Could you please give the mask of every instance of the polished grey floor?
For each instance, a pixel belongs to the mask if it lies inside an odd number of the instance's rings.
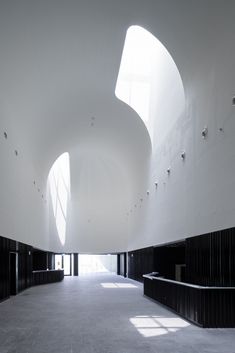
[[[118,276],[108,275],[95,275],[80,277],[69,277],[60,283],[40,286],[31,288],[14,297],[0,304],[0,353],[164,353],[209,353],[213,352],[224,353],[235,353],[235,329],[201,329],[183,320],[162,307],[144,297],[142,293],[142,286],[136,282],[124,279]]]

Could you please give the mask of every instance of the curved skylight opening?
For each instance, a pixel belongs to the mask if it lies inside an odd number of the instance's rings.
[[[56,226],[59,238],[62,245],[65,245],[66,233],[67,213],[68,203],[70,196],[70,169],[69,154],[66,152],[61,155],[54,163],[49,173],[48,179],[49,183],[49,187],[53,212]]]
[[[170,54],[161,42],[149,32],[140,26],[131,26],[127,31],[121,62],[115,92],[116,96],[135,110],[145,124],[152,140],[154,139],[155,130],[158,129],[158,139],[163,130],[166,132],[166,128],[173,123],[174,117],[178,117],[184,109],[185,102],[183,85],[180,74],[174,61]],[[160,119],[163,124],[162,131],[159,131],[159,123]]]

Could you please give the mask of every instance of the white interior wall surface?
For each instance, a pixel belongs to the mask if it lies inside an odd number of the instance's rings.
[[[235,1],[203,0],[194,1],[148,0],[110,0],[65,1],[59,0],[23,1],[7,0],[0,2],[0,163],[1,167],[0,186],[0,235],[56,252],[108,253],[158,244],[234,226],[235,202],[235,108],[232,104],[232,99],[235,94],[235,69],[234,21]],[[137,114],[128,106],[115,97],[115,88],[126,32],[131,25],[138,25],[149,31],[163,44],[172,57],[179,71],[183,84],[185,101],[182,109],[169,77],[163,82],[161,77],[162,96],[151,96],[151,114],[155,137],[151,141],[147,128]],[[54,162],[64,151],[70,155],[71,197],[69,202],[65,245],[60,244],[47,188],[47,177]],[[203,140],[201,131],[208,126],[208,135]],[[179,157],[183,150],[186,156],[184,161]],[[4,139],[4,131],[9,135]],[[170,167],[170,175],[165,171]]]

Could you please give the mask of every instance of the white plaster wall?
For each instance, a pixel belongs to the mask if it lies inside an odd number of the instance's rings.
[[[232,35],[232,18],[224,5],[227,20],[222,29],[220,21],[222,14],[217,13],[208,18],[208,27],[213,29],[213,35],[210,31],[201,38],[201,51],[197,52],[191,63],[187,78],[184,79],[184,85],[186,101],[184,111],[177,116],[174,112],[174,108],[177,103],[176,96],[166,93],[164,109],[160,108],[160,114],[157,106],[151,111],[151,115],[160,120],[159,124],[167,133],[163,140],[154,140],[148,184],[150,195],[144,197],[144,201],[141,209],[130,217],[130,222],[133,226],[133,230],[130,236],[129,249],[133,249],[182,239],[188,237],[234,226],[235,202],[235,181],[234,177],[235,167],[234,160],[235,142],[234,138],[235,128],[235,109],[232,105],[235,77],[233,67],[235,56],[234,46],[229,45],[233,42]],[[206,125],[208,129],[208,136],[203,140],[201,132]],[[186,151],[186,159],[182,161],[180,155],[182,151]],[[171,167],[171,172],[168,177],[166,170]],[[156,189],[154,184],[155,180],[159,181]],[[172,118],[173,125],[169,124]]]
[[[0,162],[1,169],[0,184],[0,235],[8,237],[46,249],[57,251],[108,252],[130,249],[171,241],[221,228],[234,226],[235,172],[234,108],[232,104],[235,78],[234,20],[235,6],[234,1],[207,0],[189,1],[156,0],[94,1],[32,1],[24,0],[20,2],[9,0],[0,3]],[[126,31],[130,25],[138,25],[147,29],[163,43],[172,56],[180,72],[185,90],[185,111],[175,117],[173,106],[166,104],[160,115],[168,114],[165,122],[160,119],[151,153],[150,142],[145,126],[133,111],[115,98],[114,92]],[[48,203],[43,202],[40,192],[46,193],[47,177],[50,167],[59,155],[66,151],[70,152],[72,173],[72,194],[66,247],[61,248],[53,224],[53,217],[46,218]],[[85,176],[88,171],[96,176],[91,188],[92,193],[87,196],[88,181]],[[201,139],[201,131],[207,124],[209,131],[207,139]],[[90,124],[92,115],[97,118],[92,134]],[[84,175],[79,188],[79,173],[82,163]],[[186,161],[182,162],[179,155],[182,150],[186,150]],[[141,197],[143,201],[137,212],[134,205]],[[166,168],[171,165],[171,175],[167,177]],[[9,140],[4,140],[3,133],[6,129]],[[19,157],[14,156],[14,148],[19,149]],[[153,117],[158,107],[153,105]],[[155,190],[156,178],[160,186]],[[78,200],[83,201],[86,206],[82,207]],[[149,188],[151,194],[147,197],[146,192]],[[96,221],[87,224],[89,218]],[[101,167],[106,160],[109,165]],[[132,209],[130,217],[125,214]],[[76,215],[82,216],[81,223]],[[35,179],[38,187],[32,185]]]
[[[0,149],[0,163],[1,167],[0,178],[1,182],[0,193],[0,235],[5,237],[23,242],[37,247],[41,247],[47,249],[49,245],[48,237],[47,214],[48,204],[45,202],[46,190],[43,184],[38,178],[38,174],[29,156],[31,154],[26,152],[25,144],[11,125],[9,120],[5,121],[2,119],[0,124],[1,128]],[[7,131],[7,139],[4,138],[3,131]],[[15,150],[18,150],[18,156],[15,155]],[[36,180],[36,185],[33,184]]]

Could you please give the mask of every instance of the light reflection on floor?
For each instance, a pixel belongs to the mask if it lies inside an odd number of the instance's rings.
[[[138,288],[137,286],[129,283],[101,283],[101,286],[104,288]]]
[[[166,334],[170,332],[177,332],[179,329],[184,328],[191,325],[188,322],[180,318],[176,317],[171,317],[153,316],[147,315],[145,316],[136,316],[132,318],[130,318],[130,321],[141,335],[145,337],[153,337]]]

